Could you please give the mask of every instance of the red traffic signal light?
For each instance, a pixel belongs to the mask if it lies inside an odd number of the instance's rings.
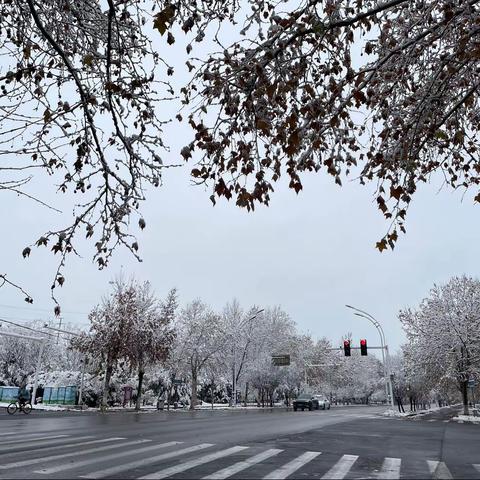
[[[344,340],[344,355],[347,356],[351,356],[351,348],[350,341],[348,340]]]
[[[367,355],[367,340],[365,339],[361,339],[360,342],[360,347],[362,357]]]

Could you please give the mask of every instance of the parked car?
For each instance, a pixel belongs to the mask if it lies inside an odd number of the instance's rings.
[[[324,410],[330,409],[330,402],[327,397],[326,397],[323,395],[314,395],[314,396],[318,402],[318,408],[320,408]]]
[[[306,409],[311,410],[315,409],[319,409],[319,405],[318,400],[314,395],[305,393],[299,395],[298,398],[293,401],[293,408],[296,412],[299,408],[303,411]]]

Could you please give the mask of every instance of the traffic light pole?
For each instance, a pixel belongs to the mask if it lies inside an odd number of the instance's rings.
[[[385,335],[383,329],[380,324],[373,316],[366,312],[350,305],[345,306],[353,310],[355,315],[366,319],[370,321],[376,328],[379,333],[381,344],[382,354],[382,358],[384,366],[385,385],[387,402],[390,397],[390,404],[392,408],[394,408],[393,389],[390,372],[388,351],[388,347],[386,343]]]

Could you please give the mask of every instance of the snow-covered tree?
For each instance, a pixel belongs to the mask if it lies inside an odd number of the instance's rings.
[[[170,292],[165,302],[159,303],[152,291],[149,282],[141,284],[136,283],[132,285],[134,292],[134,311],[128,312],[126,316],[128,322],[127,326],[125,352],[124,356],[132,369],[136,369],[138,373],[138,378],[136,402],[136,409],[140,410],[143,380],[147,366],[166,360],[174,338],[174,331],[172,326],[177,306],[177,298],[175,289]]]
[[[127,311],[134,311],[134,301],[132,289],[127,289],[123,279],[118,278],[113,284],[113,293],[103,298],[102,302],[93,308],[88,317],[90,322],[89,333],[81,335],[72,339],[72,347],[94,358],[101,358],[104,365],[104,381],[102,401],[102,407],[106,409],[108,402],[108,396],[110,380],[117,362],[124,355],[125,351],[127,328]]]
[[[214,360],[215,355],[226,346],[226,338],[221,329],[221,325],[220,316],[212,311],[207,305],[197,299],[193,301],[180,311],[176,324],[176,331],[175,350],[174,357],[177,363],[177,370],[183,371],[191,379],[191,399],[190,408],[194,409],[197,403],[197,392],[200,374],[204,371],[208,363]]]
[[[258,336],[263,321],[262,310],[255,306],[245,311],[240,305],[238,300],[234,299],[233,301],[226,304],[221,315],[221,324],[220,328],[226,342],[223,354],[224,375],[228,379],[232,387],[232,402],[234,397],[233,387],[234,383],[236,391],[243,382],[245,390],[245,396],[247,396],[248,390],[248,381],[244,381],[248,366],[254,359],[253,355],[255,342],[258,341]]]
[[[153,363],[166,358],[174,335],[171,326],[177,305],[175,289],[170,292],[165,303],[161,304],[155,299],[148,283],[140,284],[133,279],[127,281],[123,277],[119,277],[113,282],[113,292],[103,299],[102,303],[96,306],[89,315],[90,325],[90,332],[77,337],[72,340],[73,347],[93,357],[99,356],[103,361],[105,370],[102,406],[107,407],[110,379],[117,363],[121,359],[127,361],[132,369],[136,369],[138,374],[137,401],[137,408],[139,408],[143,378],[147,363]]]
[[[38,342],[12,337],[0,336],[0,371],[1,378],[6,385],[19,385],[34,373],[37,364],[38,356],[40,352],[40,346]]]
[[[428,297],[423,300],[416,310],[407,309],[400,312],[399,317],[406,332],[409,343],[406,349],[406,363],[413,375],[419,375],[432,388],[443,383],[455,383],[461,392],[466,415],[468,411],[468,379],[480,379],[480,281],[466,276],[452,278],[446,285],[436,285],[432,288]]]

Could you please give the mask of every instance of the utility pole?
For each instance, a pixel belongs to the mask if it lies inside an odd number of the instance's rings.
[[[62,330],[61,331],[62,323],[62,318],[63,317],[59,316],[59,325],[57,329],[57,346],[59,343],[59,339],[60,333]],[[46,328],[48,328],[47,326]]]
[[[40,345],[40,350],[37,358],[37,362],[35,370],[34,383],[32,394],[32,399],[34,405],[36,402],[36,396],[38,385],[38,372],[40,371],[42,360],[43,355],[46,343],[46,338],[43,338]]]
[[[84,406],[83,405],[83,396],[84,378],[87,360],[87,359],[86,355],[83,355],[83,357],[81,361],[82,365],[81,370],[81,375],[79,393],[79,398],[78,402],[80,407]]]

